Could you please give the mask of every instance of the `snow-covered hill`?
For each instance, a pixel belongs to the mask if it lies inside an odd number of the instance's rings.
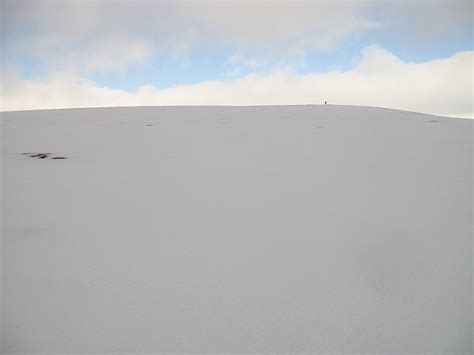
[[[473,121],[368,107],[304,106],[240,107],[154,107],[54,110],[2,113],[2,347],[5,352],[443,352],[471,352],[472,346],[472,162]]]

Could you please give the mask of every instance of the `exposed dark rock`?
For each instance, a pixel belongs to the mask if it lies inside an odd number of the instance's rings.
[[[67,158],[63,156],[59,156],[51,157],[51,154],[53,153],[21,153],[22,155],[32,157],[30,158],[44,159],[48,158],[57,160],[60,159],[67,159]]]
[[[38,153],[36,154],[32,154],[29,156],[33,158],[44,159],[50,156],[52,154],[50,153]]]

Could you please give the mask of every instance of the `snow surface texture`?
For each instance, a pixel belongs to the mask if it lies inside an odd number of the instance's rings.
[[[375,108],[331,106],[109,108],[16,112],[2,113],[3,245],[2,349],[6,352],[418,352],[469,353],[472,349],[472,155],[473,121]]]

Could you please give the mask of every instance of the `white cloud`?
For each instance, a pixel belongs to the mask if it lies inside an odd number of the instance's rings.
[[[322,49],[331,49],[337,46],[342,40],[347,38],[356,32],[373,28],[376,24],[367,18],[366,10],[368,6],[367,2],[355,1],[341,3],[336,1],[298,1],[254,2],[244,1],[238,2],[222,1],[213,3],[203,2],[188,3],[179,7],[179,13],[183,14],[185,18],[191,14],[196,24],[208,38],[223,42],[236,42],[241,49],[255,48],[285,51],[289,47],[297,46],[314,47]]]
[[[195,53],[232,50],[243,58],[240,63],[227,66],[227,75],[235,77],[256,67],[253,61],[261,65],[285,67],[304,63],[308,50],[335,51],[347,40],[356,41],[370,31],[402,37],[407,41],[422,45],[440,38],[446,40],[464,33],[472,27],[472,0],[396,1],[353,0],[283,1],[150,1],[107,1],[2,0],[2,50],[17,58],[26,58],[41,61],[50,72],[66,71],[78,73],[125,71],[130,65],[145,64],[154,54],[167,55],[181,65],[189,65]]]
[[[33,55],[41,60],[52,70],[123,70],[124,66],[139,62],[154,50],[169,54],[173,58],[182,63],[188,62],[190,54],[196,49],[232,49],[244,53],[251,52],[260,57],[295,58],[302,59],[306,50],[313,48],[328,50],[335,49],[344,40],[355,34],[374,28],[375,22],[367,17],[367,1],[350,1],[343,4],[332,1],[277,1],[273,2],[225,1],[149,1],[127,2],[105,1],[69,1],[5,0],[2,4],[4,26],[8,33],[16,35],[11,38],[7,36],[3,38],[6,51],[23,51],[22,54]],[[90,64],[80,65],[81,53],[87,53]],[[116,63],[120,58],[138,51],[140,55]]]
[[[378,22],[385,24],[381,29],[403,37],[408,46],[428,47],[436,42],[452,41],[458,37],[471,33],[472,38],[473,14],[473,0],[388,0],[373,2],[372,10],[376,15]]]
[[[124,71],[130,64],[143,64],[153,53],[153,47],[151,42],[138,38],[123,37],[117,38],[112,37],[99,41],[95,41],[88,52],[79,54],[74,58],[70,55],[67,61],[70,63],[74,61],[81,63],[90,71],[99,71],[103,72],[114,71]]]
[[[86,40],[92,36],[103,38],[128,35],[152,39],[161,46],[183,48],[207,43],[213,45],[237,45],[240,49],[283,50],[294,45],[298,47],[328,49],[335,48],[341,41],[359,33],[376,28],[399,32],[409,30],[412,38],[423,40],[465,32],[472,24],[472,0],[392,1],[356,0],[280,1],[152,1],[86,1],[70,0],[66,1],[38,0],[3,0],[2,5],[2,21],[5,28],[10,32],[27,34],[31,29],[39,36],[54,34],[66,42]]]
[[[290,70],[278,70],[266,75],[251,74],[232,81],[207,81],[197,84],[158,89],[150,85],[145,85],[132,92],[101,87],[90,81],[65,75],[60,75],[48,80],[23,80],[6,77],[2,89],[2,110],[106,106],[161,105],[260,105],[322,103],[325,99],[334,104],[350,104],[388,107],[444,115],[463,117],[473,117],[473,89],[472,78],[474,52],[460,52],[448,58],[416,64],[403,62],[384,49],[377,46],[371,46],[364,51],[361,62],[353,70],[310,74],[296,74]]]
[[[65,39],[60,35],[46,35],[38,37],[35,41],[34,48],[37,58],[40,58],[45,64],[49,72],[63,72],[87,74],[95,72],[108,73],[125,72],[130,65],[141,65],[146,63],[150,59],[154,52],[153,43],[148,40],[137,37],[125,36],[109,36],[106,38],[96,38],[85,43],[78,42],[72,46],[63,46],[61,42]]]

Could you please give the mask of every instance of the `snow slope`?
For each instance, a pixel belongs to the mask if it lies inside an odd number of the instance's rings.
[[[468,352],[472,350],[472,157],[473,121],[368,107],[304,106],[240,107],[153,107],[53,110],[2,113],[2,181],[3,197],[2,264],[2,349],[6,352]],[[29,155],[52,153],[43,159]]]

